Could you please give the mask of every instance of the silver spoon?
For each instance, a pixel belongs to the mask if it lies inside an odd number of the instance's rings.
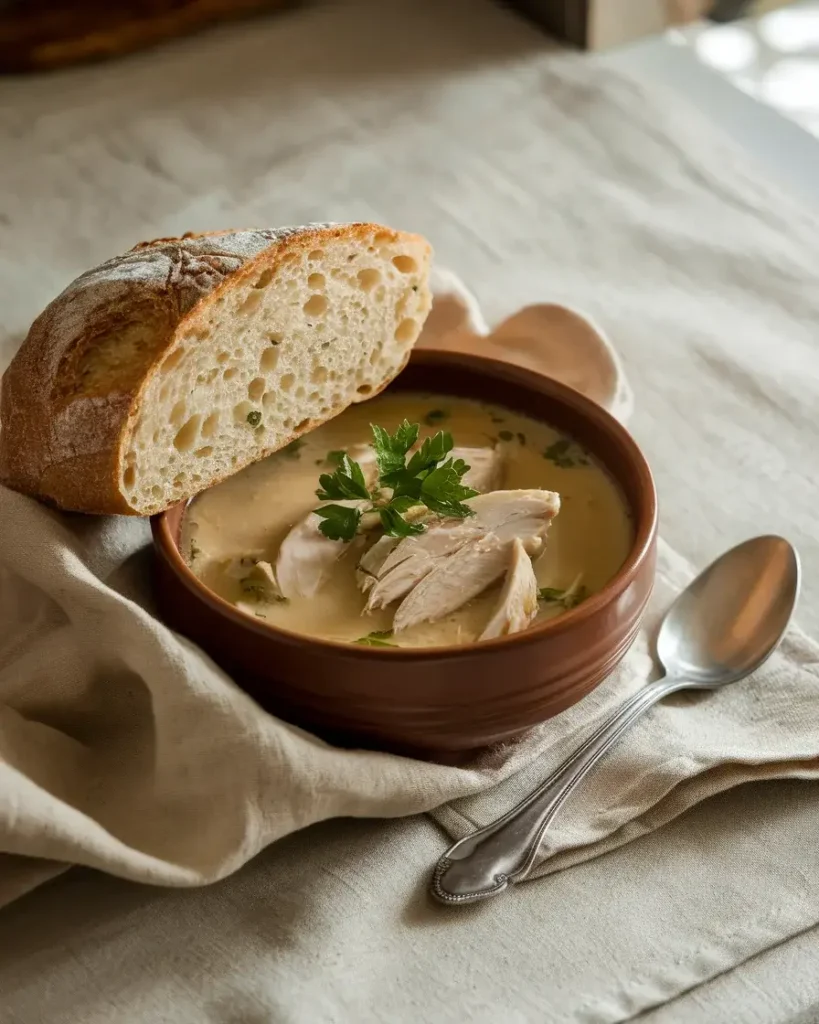
[[[796,605],[800,584],[799,556],[789,542],[777,536],[763,536],[746,541],[719,557],[679,595],[662,622],[657,641],[657,655],[666,674],[631,697],[573,754],[544,783],[501,818],[455,843],[440,859],[434,873],[431,890],[434,897],[445,904],[456,905],[480,901],[503,892],[509,884],[523,880],[531,868],[546,830],[571,792],[631,725],[658,701],[673,692],[690,688],[713,690],[742,679],[760,667],[778,646]]]

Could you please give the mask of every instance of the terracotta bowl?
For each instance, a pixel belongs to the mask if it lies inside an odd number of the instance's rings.
[[[418,350],[390,390],[430,391],[490,401],[549,423],[587,446],[619,484],[634,520],[634,544],[618,575],[601,591],[557,619],[512,636],[472,645],[418,649],[385,649],[317,640],[288,632],[248,617],[204,587],[184,562],[177,545],[185,506],[179,505],[152,519],[156,555],[157,598],[162,616],[171,627],[196,642],[265,709],[338,745],[374,748],[450,763],[464,761],[484,747],[510,740],[580,700],[598,685],[622,658],[636,634],[653,585],[657,526],[657,501],[652,477],[643,455],[625,429],[604,410],[574,390],[524,368],[469,354]]]

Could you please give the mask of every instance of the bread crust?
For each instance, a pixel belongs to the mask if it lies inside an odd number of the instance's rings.
[[[0,483],[66,510],[100,514],[139,515],[120,490],[124,448],[151,374],[182,335],[195,331],[223,292],[268,269],[275,270],[288,253],[305,254],[334,239],[363,244],[377,231],[388,242],[423,239],[379,225],[357,223],[265,230],[251,229],[196,233],[144,242],[75,279],[37,318],[1,381],[0,397]],[[259,453],[259,459],[318,425],[312,421],[276,448]],[[330,412],[321,423],[343,411],[346,404]]]

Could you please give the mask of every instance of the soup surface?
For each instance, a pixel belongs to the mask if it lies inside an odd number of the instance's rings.
[[[437,621],[420,623],[392,635],[395,605],[367,612],[367,597],[357,581],[356,567],[370,539],[343,546],[322,586],[311,597],[295,596],[283,600],[248,582],[248,574],[259,559],[275,567],[282,540],[320,504],[316,496],[319,475],[333,471],[333,453],[365,446],[372,440],[371,423],[393,432],[404,419],[420,424],[420,439],[444,430],[451,433],[456,447],[495,449],[501,461],[500,490],[542,489],[559,493],[561,506],[533,563],[539,594],[535,623],[557,616],[605,586],[622,566],[632,542],[632,526],[625,502],[608,474],[580,447],[545,424],[494,405],[436,395],[395,392],[355,406],[284,449],[203,493],[192,503],[183,522],[182,551],[192,569],[207,587],[248,614],[287,630],[335,641],[406,647],[470,644],[479,638],[498,603],[503,580]]]

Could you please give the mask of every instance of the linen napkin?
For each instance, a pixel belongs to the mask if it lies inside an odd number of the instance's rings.
[[[691,569],[665,545],[660,546],[657,588],[643,629],[628,655],[611,677],[584,701],[507,746],[495,749],[465,769],[432,765],[378,752],[340,750],[263,711],[196,647],[166,628],[151,612],[149,524],[128,518],[98,518],[61,514],[0,487],[0,903],[14,898],[72,864],[88,865],[137,881],[173,886],[203,885],[228,875],[277,838],[331,816],[392,817],[427,811],[455,838],[511,807],[594,730],[604,715],[656,674],[650,647],[659,616],[691,575]],[[777,654],[754,679],[707,697],[671,697],[627,735],[561,812],[530,878],[592,858],[660,826],[700,800],[742,782],[777,777],[812,777],[819,773],[819,741],[809,710],[819,682],[819,648],[795,629]],[[448,305],[449,320],[433,320],[424,343],[479,345],[513,359],[539,359],[535,335],[548,339],[542,350],[557,373],[580,374],[599,400],[625,415],[629,393],[610,343],[599,335],[578,347],[575,332],[596,332],[581,315],[555,307],[534,307],[486,337],[473,300],[462,287],[439,285],[436,306]],[[564,358],[566,351],[585,354],[585,371]]]

